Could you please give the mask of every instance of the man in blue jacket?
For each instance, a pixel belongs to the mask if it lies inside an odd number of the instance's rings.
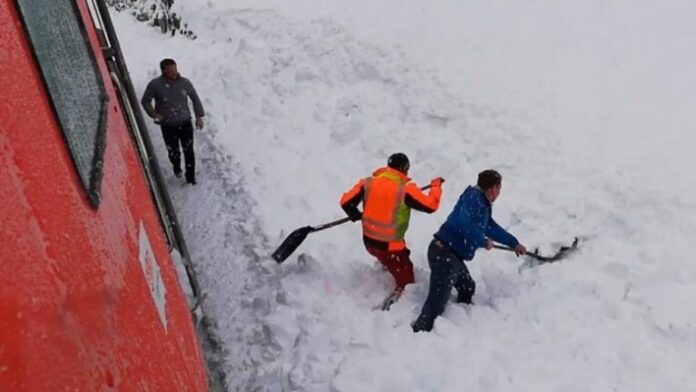
[[[429,246],[427,253],[428,260],[431,271],[429,292],[421,313],[412,326],[414,332],[430,331],[436,318],[444,312],[453,286],[458,291],[457,302],[470,304],[475,291],[475,284],[464,262],[472,260],[478,248],[492,249],[495,241],[512,248],[518,256],[526,253],[526,249],[514,236],[498,225],[492,217],[492,205],[500,194],[502,177],[496,170],[485,170],[478,174],[477,186],[468,186],[460,197],[453,210],[438,231]]]

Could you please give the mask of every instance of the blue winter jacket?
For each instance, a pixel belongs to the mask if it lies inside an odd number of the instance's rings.
[[[458,256],[464,260],[472,260],[478,248],[486,248],[487,238],[510,247],[518,246],[519,242],[515,237],[497,224],[492,217],[492,206],[480,188],[468,186],[460,197],[453,210],[438,231],[434,236],[446,245]]]

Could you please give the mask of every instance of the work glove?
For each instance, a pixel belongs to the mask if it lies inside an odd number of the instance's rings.
[[[361,220],[362,216],[362,212],[358,211],[348,214],[349,217],[352,222],[353,222]]]
[[[445,180],[441,177],[436,177],[431,180],[430,185],[432,187],[439,187]]]

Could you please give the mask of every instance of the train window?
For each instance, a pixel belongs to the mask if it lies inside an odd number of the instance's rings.
[[[18,7],[36,59],[39,65],[46,88],[72,158],[92,205],[98,207],[101,197],[100,192],[105,141],[107,106],[108,97],[81,17],[74,0],[53,0],[49,1],[17,0]]]

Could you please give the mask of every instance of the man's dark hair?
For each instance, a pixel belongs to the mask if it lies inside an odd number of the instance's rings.
[[[487,190],[492,187],[501,184],[502,177],[497,171],[490,169],[482,171],[478,175],[477,186],[483,190]]]
[[[173,59],[167,58],[165,58],[159,63],[161,71],[164,71],[166,67],[170,66],[171,65],[176,65],[176,63]]]
[[[388,159],[387,166],[395,169],[405,173],[409,170],[410,164],[408,157],[403,153],[399,152],[391,155]]]

